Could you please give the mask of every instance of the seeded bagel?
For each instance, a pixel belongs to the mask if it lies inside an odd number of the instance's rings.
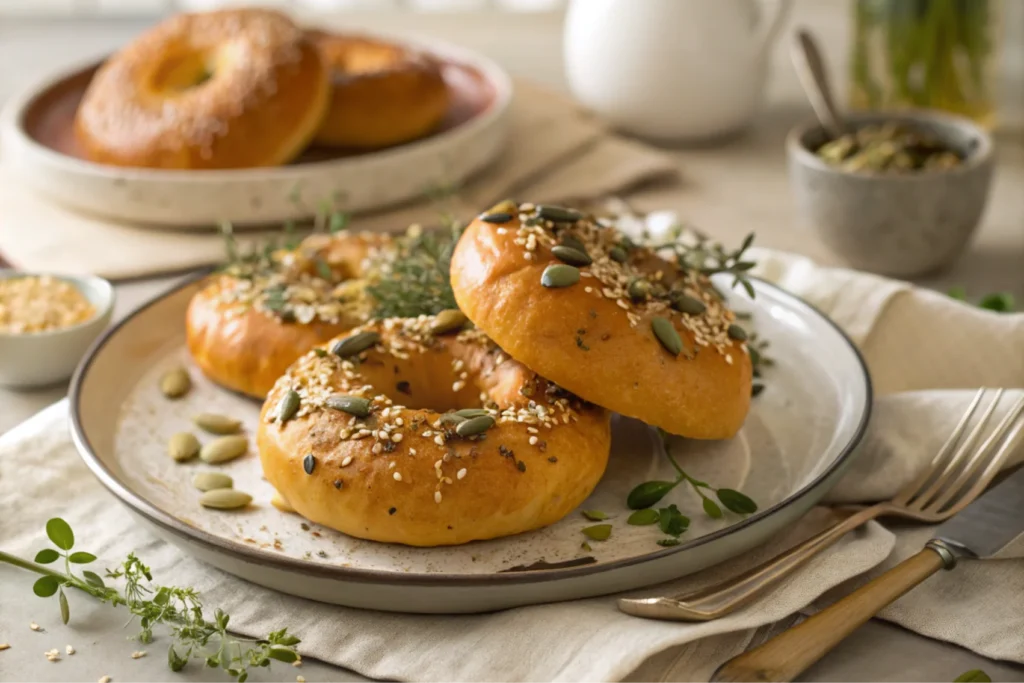
[[[330,96],[328,69],[318,49],[288,17],[275,11],[259,9],[232,9],[174,16],[149,29],[102,65],[92,80],[75,115],[75,135],[87,159],[116,166],[174,169],[222,169],[273,166],[289,162],[309,144],[324,117]]]
[[[590,402],[681,436],[704,439],[729,438],[739,430],[750,407],[752,368],[743,333],[712,288],[706,276],[665,260],[648,248],[636,246],[616,229],[601,226],[574,210],[508,202],[473,220],[459,240],[451,260],[451,284],[458,305],[474,324],[514,358],[541,375]]]
[[[264,404],[256,436],[264,475],[293,510],[308,519],[359,538],[417,546],[451,545],[515,534],[557,522],[588,497],[604,473],[610,449],[610,413],[585,402],[541,378],[508,356],[477,329],[459,330],[462,320],[422,316],[369,323],[301,357],[275,385]]]
[[[314,235],[303,241],[297,249],[276,251],[248,261],[236,262],[214,276],[191,300],[186,315],[186,334],[188,347],[199,368],[214,381],[230,389],[262,399],[291,363],[314,347],[368,320],[370,306],[363,290],[374,269],[374,263],[387,261],[391,248],[391,238],[371,233],[343,234],[336,236]]]

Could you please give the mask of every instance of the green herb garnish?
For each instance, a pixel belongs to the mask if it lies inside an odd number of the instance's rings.
[[[720,243],[712,242],[708,236],[693,228],[676,225],[670,231],[668,241],[658,244],[647,244],[648,247],[658,252],[671,251],[675,257],[680,268],[696,271],[708,277],[720,273],[730,273],[733,277],[732,287],[741,286],[751,298],[755,298],[755,291],[746,274],[756,266],[756,262],[743,258],[755,239],[755,233],[748,234],[738,249],[730,251],[725,249]],[[685,234],[690,235],[692,244],[685,244],[681,238]]]
[[[107,586],[102,578],[94,571],[82,570],[80,576],[73,571],[72,564],[91,564],[97,557],[85,551],[71,552],[75,542],[73,531],[64,519],[52,518],[46,524],[47,537],[57,547],[40,550],[31,562],[0,551],[0,561],[43,575],[33,584],[33,592],[42,598],[57,595],[63,624],[69,623],[70,611],[64,589],[73,588],[114,606],[124,606],[139,622],[141,630],[136,637],[142,643],[152,643],[154,626],[165,625],[170,629],[173,641],[168,650],[168,666],[175,672],[182,670],[190,660],[202,660],[211,668],[220,667],[241,683],[247,679],[249,667],[269,667],[272,660],[290,663],[300,659],[295,647],[301,640],[283,629],[270,633],[265,639],[253,640],[228,634],[229,615],[217,608],[212,621],[206,620],[199,594],[194,589],[155,585],[149,568],[131,552],[117,569],[106,571],[106,579],[123,579],[124,591]],[[54,571],[41,565],[53,563],[64,558],[64,572]]]
[[[461,233],[461,227],[453,224],[449,230],[441,230],[433,232],[413,231],[398,239],[396,246],[397,253],[392,260],[381,264],[382,272],[378,281],[365,289],[376,302],[373,315],[378,318],[403,317],[416,317],[420,315],[435,315],[444,310],[458,308],[451,286],[449,276],[451,253]]]

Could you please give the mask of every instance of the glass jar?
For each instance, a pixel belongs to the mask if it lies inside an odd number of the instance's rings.
[[[849,107],[853,110],[895,110],[909,108],[930,108],[943,110],[969,117],[987,128],[994,127],[997,101],[996,84],[998,76],[996,66],[1000,0],[854,0],[854,35],[851,60]]]

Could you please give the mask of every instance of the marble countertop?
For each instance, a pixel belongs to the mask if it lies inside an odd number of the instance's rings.
[[[716,148],[667,150],[678,159],[684,180],[683,188],[647,188],[631,198],[638,209],[673,209],[729,244],[755,229],[759,244],[802,253],[824,263],[840,264],[808,227],[799,224],[788,188],[782,142],[788,128],[810,116],[782,47],[777,52],[765,110],[752,130],[741,138]],[[0,652],[0,680],[96,680],[107,674],[115,680],[168,680],[163,643],[153,643],[151,656],[133,661],[128,655],[138,647],[124,639],[123,615],[103,605],[88,606],[80,598],[76,613],[90,616],[73,630],[60,624],[54,605],[32,596],[30,576],[0,565],[0,642],[11,643],[12,649]],[[485,13],[468,15],[363,13],[332,20],[350,27],[419,32],[488,53],[515,74],[562,90],[561,16]],[[865,680],[888,681],[951,680],[967,669],[983,668],[997,681],[1024,681],[1024,667],[993,662],[956,647],[923,638],[878,620],[866,625],[800,679],[820,681]],[[959,284],[975,295],[998,290],[1010,291],[1024,302],[1024,167],[1024,137],[1019,131],[999,134],[999,164],[992,198],[979,233],[959,262],[947,272],[918,282],[941,290]],[[68,63],[103,54],[132,37],[150,21],[138,18],[90,20],[6,20],[0,24],[0,104],[20,87]],[[798,2],[794,15],[822,37],[833,63],[842,64],[846,46],[846,8],[841,1]],[[67,393],[65,385],[31,392],[0,391],[0,434]],[[294,680],[299,673],[309,681],[362,679],[354,673],[308,660],[300,671],[283,665],[270,672],[261,671],[250,680]],[[177,277],[117,284],[117,318],[173,284]],[[54,665],[46,661],[44,651],[72,644],[78,653]],[[224,680],[221,673],[192,668],[181,680]],[[4,231],[31,228],[4,224],[0,206],[0,245]],[[47,628],[44,634],[28,630],[31,620]]]

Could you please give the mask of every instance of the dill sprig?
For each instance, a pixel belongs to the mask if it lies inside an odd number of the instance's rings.
[[[381,264],[381,274],[378,280],[365,289],[376,303],[373,312],[375,318],[408,317],[436,314],[444,310],[458,308],[450,283],[450,262],[453,249],[462,231],[462,226],[453,221],[447,228],[434,231],[413,229],[396,241],[396,254],[393,259]]]
[[[195,589],[156,585],[150,569],[134,553],[130,553],[119,567],[106,571],[106,578],[123,580],[123,590],[108,586],[98,574],[84,569],[79,577],[71,565],[89,564],[97,560],[96,555],[81,551],[71,552],[75,541],[72,529],[64,519],[52,518],[46,524],[47,536],[56,548],[41,549],[31,562],[0,551],[0,561],[43,575],[33,584],[33,593],[44,598],[57,595],[63,624],[70,620],[70,609],[64,588],[73,588],[111,605],[125,607],[139,623],[140,631],[135,637],[141,643],[152,643],[154,627],[162,625],[169,628],[173,641],[168,648],[168,666],[174,672],[180,671],[193,659],[203,660],[208,667],[221,669],[241,683],[247,679],[249,667],[269,667],[272,660],[290,663],[300,659],[295,647],[301,640],[284,629],[270,633],[266,638],[257,640],[244,638],[228,633],[229,615],[217,608],[211,621],[206,618],[200,595]],[[54,571],[43,566],[63,559],[64,572]]]

